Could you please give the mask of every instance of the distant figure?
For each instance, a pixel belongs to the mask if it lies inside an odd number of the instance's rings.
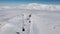
[[[21,33],[17,32],[15,33],[19,34]]]
[[[30,13],[29,18],[26,19],[29,20],[31,16],[31,15]]]
[[[23,28],[22,31],[25,31],[25,28]]]
[[[31,15],[31,13],[29,16],[30,19]]]
[[[31,23],[31,21],[28,22]]]

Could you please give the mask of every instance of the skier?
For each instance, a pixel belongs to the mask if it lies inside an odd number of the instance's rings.
[[[28,22],[31,23],[31,21]]]
[[[31,14],[28,16],[31,17]]]
[[[22,31],[25,31],[25,28],[23,28]]]

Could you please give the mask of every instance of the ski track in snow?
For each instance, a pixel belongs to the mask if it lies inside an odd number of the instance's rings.
[[[42,11],[28,10],[3,10],[1,11],[0,12],[0,21],[3,25],[4,24],[2,28],[0,30],[0,34],[16,34],[16,32],[20,32],[20,34],[30,34],[28,33],[33,34],[60,34],[60,11]],[[22,20],[22,14],[24,14],[24,21],[26,25],[25,24],[26,31],[25,32],[21,31],[22,27],[22,23],[23,25]],[[31,20],[31,21],[30,25],[27,20],[26,21],[26,17],[27,19],[29,14],[33,15],[32,16],[30,20]]]

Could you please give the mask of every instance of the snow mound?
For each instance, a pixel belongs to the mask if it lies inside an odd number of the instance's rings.
[[[35,3],[31,3],[29,4],[22,4],[15,6],[0,6],[0,10],[4,10],[5,8],[5,10],[10,9],[30,9],[33,10],[31,9],[39,10],[43,10],[54,11],[60,11],[60,5],[56,5],[48,4],[50,5],[46,4],[41,4]]]

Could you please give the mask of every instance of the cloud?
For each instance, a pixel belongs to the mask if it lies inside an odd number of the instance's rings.
[[[60,5],[56,5],[48,4],[41,4],[35,3],[32,3],[28,4],[22,4],[15,6],[0,6],[0,10],[12,9],[32,9],[39,10],[43,10],[54,11],[60,11]]]

